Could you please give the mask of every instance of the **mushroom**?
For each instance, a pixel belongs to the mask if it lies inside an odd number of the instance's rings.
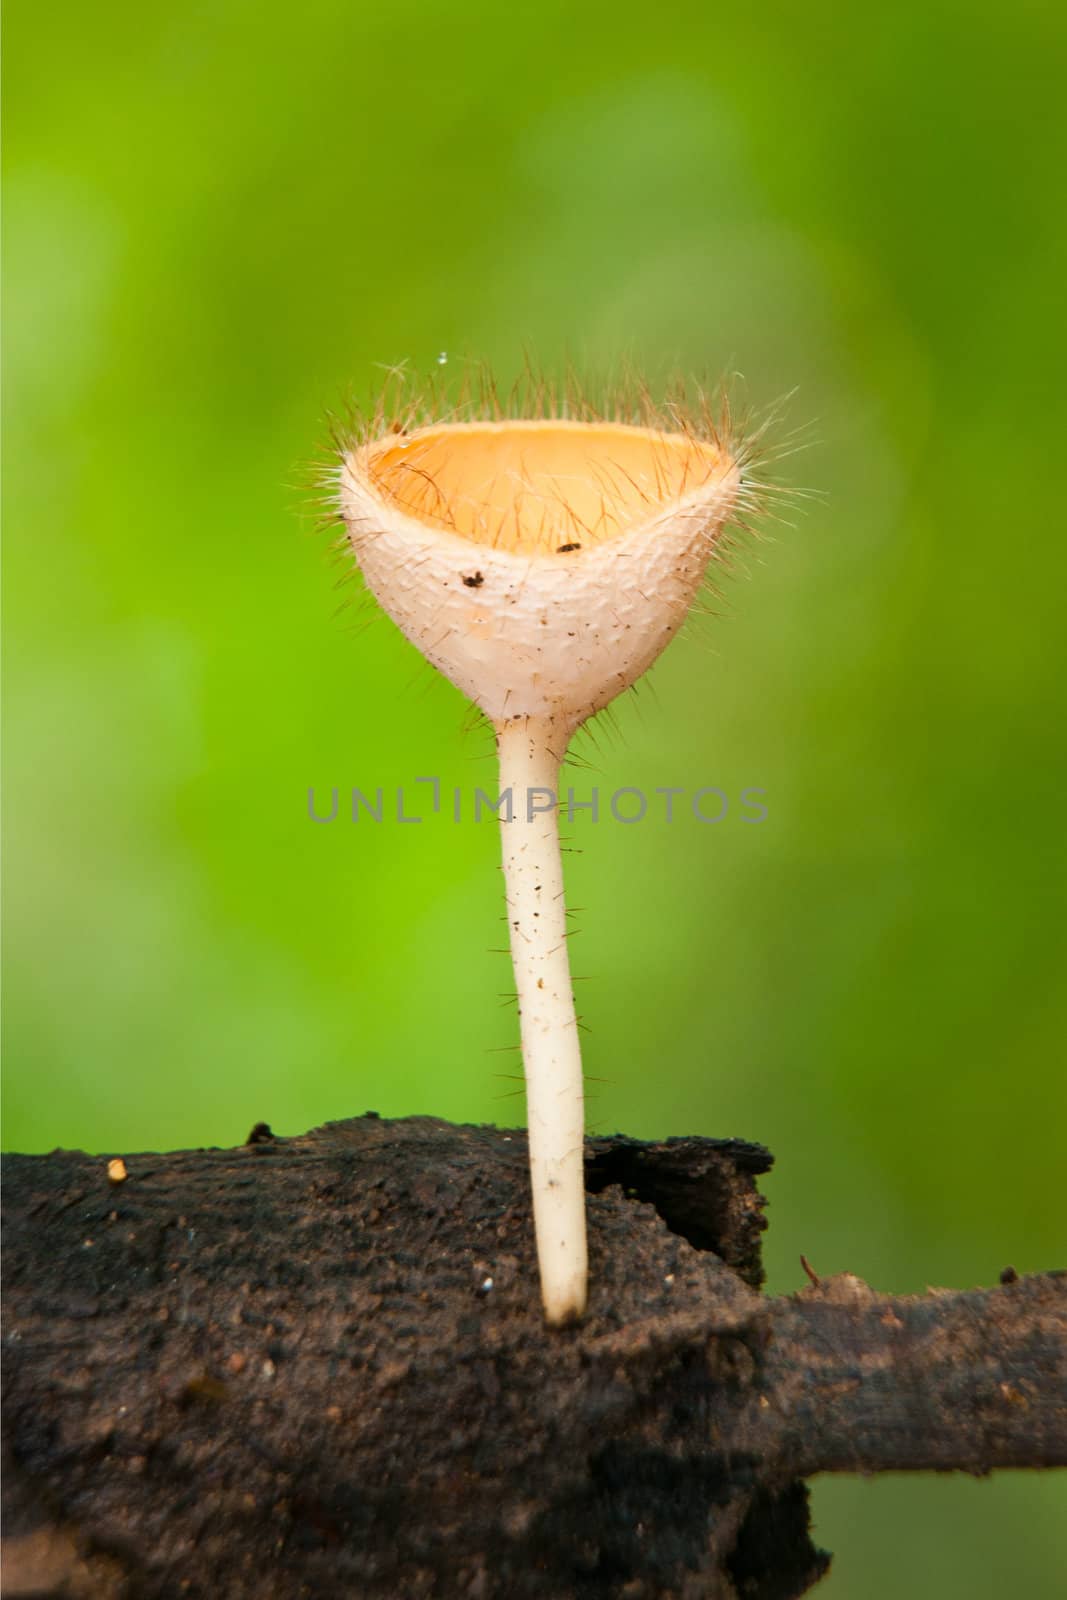
[[[643,675],[682,625],[746,491],[741,453],[704,401],[688,412],[676,400],[660,412],[648,403],[615,415],[501,417],[459,421],[409,417],[410,426],[386,423],[384,413],[342,445],[338,502],[351,550],[373,597],[423,655],[477,705],[494,726],[499,762],[500,812],[509,937],[519,1004],[535,1231],[545,1318],[554,1327],[579,1319],[587,1306],[587,1263],[583,1163],[584,1119],[582,1065],[569,965],[557,809],[559,769],[575,730]]]

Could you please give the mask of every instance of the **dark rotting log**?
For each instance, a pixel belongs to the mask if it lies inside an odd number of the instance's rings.
[[[845,1274],[779,1300],[760,1295],[763,1148],[738,1141],[590,1139],[587,1145],[591,1262],[591,1308],[581,1327],[553,1333],[541,1323],[523,1134],[415,1118],[391,1123],[371,1115],[285,1140],[260,1123],[242,1148],[124,1156],[109,1177],[108,1158],[65,1152],[4,1160],[5,1596],[223,1597],[227,1600],[442,1597],[514,1600],[787,1600],[808,1590],[828,1563],[809,1541],[805,1478],[820,1472],[1067,1465],[1067,1277],[1009,1275],[993,1290],[890,1299]]]

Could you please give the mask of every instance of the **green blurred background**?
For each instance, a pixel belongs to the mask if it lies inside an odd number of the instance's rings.
[[[746,559],[721,620],[697,625],[656,670],[654,695],[619,708],[620,734],[585,743],[580,785],[764,787],[766,823],[578,825],[568,873],[575,906],[593,1125],[648,1136],[688,1132],[756,1137],[776,1151],[767,1249],[771,1287],[797,1288],[801,1250],[825,1273],[848,1269],[891,1291],[990,1282],[1008,1261],[1022,1271],[1064,1262],[1064,826],[1067,544],[1063,534],[1066,15],[1044,4],[645,6],[280,3],[30,5],[6,6],[7,856],[5,1147],[123,1151],[239,1141],[260,1117],[284,1133],[364,1110],[515,1121],[513,1040],[494,825],[312,826],[307,787],[396,785],[430,772],[467,790],[492,774],[485,733],[463,733],[464,704],[383,621],[360,632],[309,512],[299,474],[344,391],[367,395],[385,364],[468,350],[510,377],[528,346],[549,371],[568,353],[593,373],[618,362],[740,372],[757,407],[795,389],[788,416],[815,439],[788,474],[826,497]],[[1060,1595],[1067,1547],[1062,1479],[827,1481],[816,1486],[817,1535],[837,1554],[828,1597]]]

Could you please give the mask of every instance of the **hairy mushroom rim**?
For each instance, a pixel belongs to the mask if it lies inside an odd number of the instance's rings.
[[[429,526],[445,528],[474,544],[526,554],[565,554],[607,542],[702,489],[732,469],[732,460],[712,444],[681,433],[674,434],[622,424],[593,424],[559,419],[444,425],[391,434],[365,448],[363,470],[381,499]]]

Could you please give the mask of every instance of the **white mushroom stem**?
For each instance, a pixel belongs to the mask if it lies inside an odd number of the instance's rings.
[[[569,733],[552,720],[529,717],[503,723],[497,727],[501,795],[511,790],[510,821],[506,802],[500,809],[509,937],[518,998],[526,1089],[529,1151],[535,1230],[545,1317],[549,1324],[560,1327],[584,1313],[587,1294],[587,1258],[583,1161],[584,1115],[582,1067],[569,964],[564,890],[557,809],[559,769]]]

